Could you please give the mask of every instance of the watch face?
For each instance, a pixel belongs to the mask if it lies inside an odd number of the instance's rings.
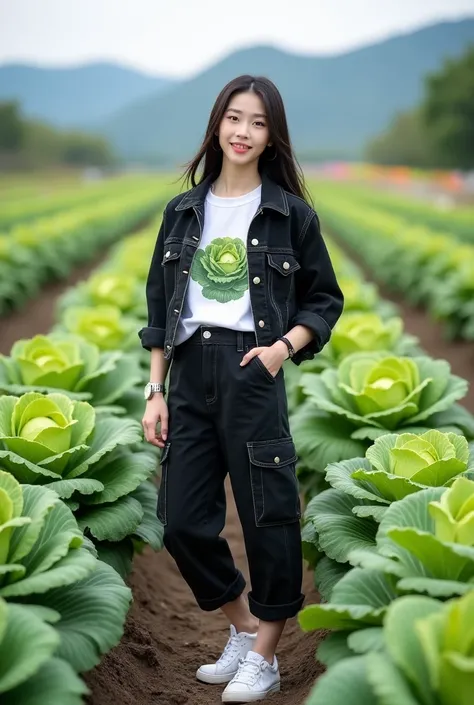
[[[151,392],[151,384],[149,383],[147,383],[144,390],[144,397],[146,400],[149,399]]]

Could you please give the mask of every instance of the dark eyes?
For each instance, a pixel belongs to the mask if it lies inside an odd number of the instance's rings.
[[[237,121],[238,119],[238,117],[234,115],[230,115],[228,116],[227,116],[229,120],[234,121],[234,120]],[[265,123],[261,121],[256,121],[255,124],[260,127],[265,127]]]

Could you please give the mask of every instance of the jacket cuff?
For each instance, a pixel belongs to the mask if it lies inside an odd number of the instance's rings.
[[[298,325],[303,325],[313,332],[313,339],[306,345],[295,353],[291,359],[294,364],[299,365],[304,361],[313,359],[316,354],[320,352],[331,336],[331,328],[323,318],[316,314],[309,311],[299,310],[291,322],[291,327]]]
[[[143,327],[138,333],[143,348],[149,351],[153,348],[164,348],[165,334],[166,333],[165,329],[150,327]]]

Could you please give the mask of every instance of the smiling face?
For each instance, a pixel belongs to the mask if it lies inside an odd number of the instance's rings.
[[[259,96],[253,92],[249,91],[234,95],[231,99],[220,124],[219,131],[219,143],[223,151],[224,159],[228,159],[230,163],[238,165],[248,165],[257,160],[269,143],[269,133],[265,108],[263,102]]]

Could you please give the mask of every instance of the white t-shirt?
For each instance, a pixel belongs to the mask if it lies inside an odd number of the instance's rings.
[[[200,325],[220,326],[241,331],[255,331],[250,301],[248,273],[247,246],[247,237],[250,224],[258,208],[261,198],[261,185],[252,191],[239,197],[225,198],[219,197],[209,191],[205,200],[204,229],[199,247],[194,257],[184,304],[177,330],[175,344],[178,345],[190,337]]]

